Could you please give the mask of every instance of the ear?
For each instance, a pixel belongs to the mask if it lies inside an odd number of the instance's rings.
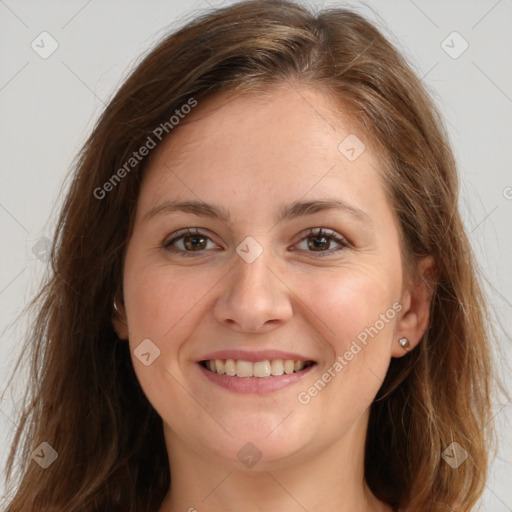
[[[392,357],[401,357],[408,352],[398,344],[397,340],[403,337],[407,338],[409,342],[409,351],[418,345],[422,337],[428,328],[429,322],[431,301],[435,288],[435,275],[436,271],[434,258],[431,256],[426,256],[419,261],[416,271],[415,280],[403,293],[401,303],[403,306],[402,314],[398,322],[395,334],[395,338],[392,349]]]
[[[124,304],[123,300],[115,299],[113,303],[113,309],[112,322],[114,330],[119,338],[123,340],[128,340],[128,333],[127,318]]]

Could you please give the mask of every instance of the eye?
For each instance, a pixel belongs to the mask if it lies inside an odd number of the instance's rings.
[[[312,228],[305,233],[300,235],[300,242],[297,246],[300,250],[304,250],[307,252],[316,252],[319,257],[326,256],[343,249],[351,247],[346,239],[337,233],[331,230],[327,230],[323,228]],[[338,248],[332,248],[332,244],[337,244]]]
[[[187,228],[174,233],[171,239],[164,242],[162,247],[172,252],[179,253],[185,256],[193,256],[193,253],[199,253],[207,249],[214,249],[219,247],[212,242],[208,236],[200,231],[196,228]]]
[[[349,248],[350,244],[345,238],[334,231],[323,228],[313,228],[298,236],[299,243],[294,246],[293,251],[298,250],[316,253],[317,257],[327,256],[342,249]],[[210,249],[219,249],[218,245],[211,241],[210,237],[196,228],[185,228],[173,234],[171,239],[165,241],[161,246],[165,249],[183,256],[200,256],[203,251]],[[333,245],[338,247],[332,248]]]

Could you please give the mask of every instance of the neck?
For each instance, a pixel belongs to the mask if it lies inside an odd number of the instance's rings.
[[[236,511],[253,512],[264,510],[299,512],[310,510],[318,512],[392,512],[392,508],[376,499],[364,481],[364,452],[365,424],[355,424],[353,431],[335,443],[324,447],[321,451],[315,450],[314,455],[303,453],[291,455],[286,461],[263,462],[263,457],[252,469],[240,469],[240,461],[221,460],[213,453],[211,457],[193,450],[182,442],[171,431],[166,431],[167,450],[170,455],[171,486],[159,512],[232,512]]]

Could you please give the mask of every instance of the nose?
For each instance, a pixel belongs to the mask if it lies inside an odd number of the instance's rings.
[[[240,258],[224,280],[225,285],[214,307],[214,315],[217,321],[230,328],[242,332],[263,333],[273,329],[289,320],[292,316],[292,304],[290,300],[291,291],[282,280],[270,266],[271,262],[263,254],[250,264]]]

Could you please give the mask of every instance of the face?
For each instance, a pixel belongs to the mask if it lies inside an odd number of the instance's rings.
[[[379,159],[362,133],[339,115],[324,93],[304,87],[297,89],[282,86],[263,100],[248,95],[231,98],[222,95],[197,108],[152,155],[138,198],[134,228],[127,249],[124,272],[123,321],[115,323],[119,336],[128,338],[136,374],[148,399],[163,419],[168,450],[188,450],[216,462],[241,467],[252,457],[260,457],[259,468],[301,462],[328,448],[345,443],[363,446],[370,405],[383,381],[391,358],[402,354],[395,341],[406,334],[414,345],[421,334],[410,317],[413,303],[410,290],[405,289],[398,228],[380,176]]]

